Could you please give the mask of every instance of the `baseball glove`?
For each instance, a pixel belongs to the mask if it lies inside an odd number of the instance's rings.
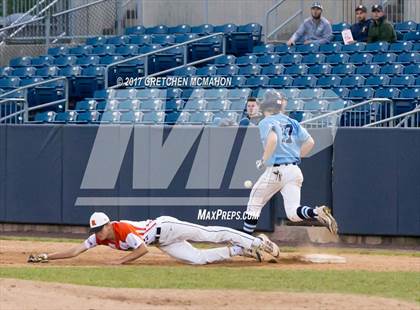
[[[44,253],[42,254],[31,254],[28,258],[28,263],[44,263],[48,262],[48,255]]]

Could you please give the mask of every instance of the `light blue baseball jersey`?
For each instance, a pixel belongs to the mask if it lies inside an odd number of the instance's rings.
[[[301,126],[297,121],[281,113],[265,117],[258,125],[263,146],[265,147],[268,135],[272,129],[277,135],[277,146],[272,156],[266,163],[267,166],[271,166],[275,164],[300,163],[300,151],[302,145],[310,136],[306,129]]]

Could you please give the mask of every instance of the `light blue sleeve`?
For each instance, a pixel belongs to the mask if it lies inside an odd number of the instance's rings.
[[[298,28],[296,32],[292,35],[291,39],[295,42],[299,42],[305,33],[307,21],[305,20]]]
[[[330,23],[329,22],[325,22],[323,32],[320,39],[312,41],[312,43],[322,44],[329,43],[332,39],[333,38],[332,31],[332,27]]]
[[[297,124],[297,138],[298,142],[303,143],[310,138],[310,135],[306,129],[299,124]]]
[[[273,125],[269,120],[265,119],[258,124],[260,135],[261,140],[265,141],[265,140],[270,132],[273,128]]]

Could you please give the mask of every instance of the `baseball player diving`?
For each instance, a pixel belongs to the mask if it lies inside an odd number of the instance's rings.
[[[179,220],[169,216],[161,216],[154,220],[138,221],[111,221],[107,215],[101,212],[94,212],[90,218],[90,229],[91,235],[81,244],[64,251],[47,254],[29,255],[28,262],[35,263],[75,257],[84,252],[99,245],[105,245],[117,250],[130,251],[125,257],[109,263],[115,265],[124,264],[135,260],[148,253],[148,245],[156,245],[164,252],[176,259],[186,263],[200,265],[227,260],[234,256],[241,256],[253,258],[259,261],[263,260],[263,254],[268,254],[274,257],[278,257],[279,253],[278,247],[264,235],[254,237],[248,234],[225,227],[211,226],[203,226]],[[206,249],[195,248],[189,241],[198,242],[225,243],[229,244],[228,246]]]
[[[252,234],[256,228],[261,211],[264,206],[271,198],[275,194],[280,191],[283,197],[286,214],[289,220],[297,222],[309,219],[315,219],[330,230],[334,234],[338,234],[338,226],[330,211],[326,206],[312,207],[304,206],[300,204],[303,175],[298,165],[303,157],[309,153],[315,144],[313,139],[306,130],[295,120],[288,117],[284,113],[287,100],[281,93],[275,90],[268,89],[261,100],[260,107],[265,117],[258,125],[264,150],[262,158],[256,162],[257,169],[265,170],[251,190],[246,212],[247,216],[244,222],[243,231],[247,233]]]

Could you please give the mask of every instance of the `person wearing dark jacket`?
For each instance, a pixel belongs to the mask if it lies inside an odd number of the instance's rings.
[[[372,21],[370,21],[372,20],[367,18],[367,8],[363,5],[358,5],[355,10],[356,14],[357,23],[356,23],[351,26],[351,30],[354,41],[355,42],[367,42],[369,28]]]
[[[372,8],[372,17],[373,21],[370,26],[368,34],[368,38],[367,42],[370,43],[380,41],[384,41],[392,43],[397,41],[397,36],[392,24],[387,20],[384,14],[383,9],[381,5],[374,5]]]

